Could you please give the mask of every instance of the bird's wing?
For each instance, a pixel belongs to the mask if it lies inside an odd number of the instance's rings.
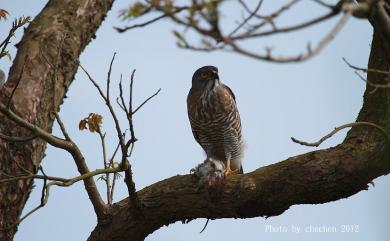
[[[218,86],[216,94],[217,100],[221,109],[223,113],[231,113],[238,112],[236,105],[235,96],[233,92],[227,85],[221,84],[222,85]]]
[[[200,144],[201,142],[198,131],[198,124],[196,120],[197,118],[197,108],[196,104],[198,103],[199,93],[191,89],[187,97],[187,109],[189,120],[190,120],[191,128],[193,135],[196,141]]]
[[[228,85],[223,84],[222,85],[226,90],[227,91],[228,91],[233,98],[234,102],[236,99],[236,98],[233,92],[230,88],[231,87],[226,86]]]

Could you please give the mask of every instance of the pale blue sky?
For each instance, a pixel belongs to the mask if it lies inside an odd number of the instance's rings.
[[[118,52],[113,71],[113,81],[118,80],[121,73],[127,76],[136,67],[135,102],[139,103],[160,87],[162,92],[135,116],[135,126],[138,139],[132,160],[135,182],[138,189],[177,174],[188,174],[190,169],[204,158],[202,151],[192,137],[186,111],[186,96],[190,87],[193,71],[204,65],[216,65],[219,69],[221,80],[232,88],[238,101],[247,148],[243,165],[245,172],[315,149],[297,145],[290,140],[291,136],[310,141],[318,139],[336,126],[354,121],[360,108],[365,84],[340,59],[345,57],[354,64],[366,67],[373,30],[368,22],[352,19],[331,44],[317,57],[304,63],[283,65],[262,62],[235,54],[223,52],[207,54],[178,49],[170,31],[175,27],[167,21],[119,35],[112,27],[123,24],[117,18],[119,9],[127,7],[130,1],[118,0],[93,40],[81,56],[81,62],[101,85],[105,84],[106,72],[113,52]],[[300,205],[292,207],[280,216],[268,218],[255,218],[243,220],[227,219],[211,221],[204,233],[198,234],[204,225],[205,219],[196,220],[186,224],[178,223],[162,228],[149,236],[145,240],[215,240],[222,237],[227,241],[239,239],[279,241],[327,240],[376,241],[388,240],[390,236],[388,229],[390,197],[387,193],[390,187],[390,177],[382,177],[375,180],[376,185],[347,199],[320,205]],[[81,182],[69,188],[53,187],[48,205],[20,224],[15,241],[86,240],[96,223],[96,217]],[[79,71],[61,108],[60,114],[71,135],[86,156],[91,169],[101,168],[101,154],[99,141],[96,135],[78,131],[78,121],[91,112],[101,113],[105,117],[103,127],[108,133],[108,147],[111,151],[115,145],[115,132],[105,106],[83,73]],[[278,53],[297,53],[304,49],[308,40],[314,41],[325,35],[335,21],[331,21],[297,34],[282,35],[251,42],[247,45],[260,50],[267,46],[277,47]],[[66,177],[78,175],[77,170],[70,156],[63,151],[48,147],[43,164],[47,174]],[[0,7],[9,10],[11,20],[22,15],[36,16],[47,1],[0,0]],[[303,0],[297,12],[291,12],[283,22],[287,23],[307,17],[307,13],[316,14],[318,9]],[[339,228],[337,233],[309,233],[301,231],[308,225],[324,225]],[[265,232],[266,225],[291,227],[293,225],[301,227],[300,233],[273,233]],[[41,182],[37,181],[24,212],[39,204]],[[322,149],[339,143],[345,136],[345,130],[323,144]],[[359,233],[341,233],[341,225],[359,225]],[[126,187],[122,184],[117,186],[115,200],[122,200],[127,194]],[[233,28],[231,17],[238,15],[227,5],[224,21]],[[3,58],[0,67],[6,74],[11,63]],[[12,22],[0,24],[1,37]],[[285,1],[266,1],[270,5]],[[13,44],[20,39],[21,34],[17,34]],[[15,49],[11,48],[11,54],[15,56]],[[58,127],[53,132],[59,135]]]

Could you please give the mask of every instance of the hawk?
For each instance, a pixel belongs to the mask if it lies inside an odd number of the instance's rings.
[[[192,78],[192,85],[187,98],[187,109],[193,135],[197,142],[201,145],[207,156],[206,161],[218,160],[223,162],[225,167],[224,172],[226,176],[234,172],[243,173],[241,161],[243,154],[244,144],[241,132],[241,125],[240,116],[237,107],[235,97],[231,89],[220,81],[217,68],[213,66],[205,66],[196,70]]]

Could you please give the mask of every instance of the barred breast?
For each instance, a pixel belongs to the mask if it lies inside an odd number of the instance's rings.
[[[241,132],[241,123],[233,92],[226,85],[220,84],[211,90],[199,91],[195,91],[191,89],[187,99],[188,114],[193,134],[196,140],[201,146],[206,153],[208,158],[224,161],[226,165],[226,160],[231,160],[231,166],[233,170],[241,169],[241,161],[243,153],[243,140]]]

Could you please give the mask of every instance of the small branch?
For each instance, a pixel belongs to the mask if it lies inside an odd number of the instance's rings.
[[[106,106],[107,106],[114,121],[116,130],[117,132],[118,139],[120,140],[121,151],[124,152],[126,151],[126,146],[122,133],[120,125],[118,119],[109,99],[105,96],[100,87],[97,83],[86,70],[86,69],[83,68],[81,64],[79,64],[79,65],[88,78],[98,91],[100,95],[103,99],[105,102]],[[110,78],[110,76],[107,77]]]
[[[347,11],[341,18],[329,33],[318,43],[317,48],[312,49],[309,44],[306,53],[295,56],[287,57],[274,57],[268,51],[266,55],[262,55],[245,50],[240,47],[234,42],[230,42],[229,44],[232,48],[233,51],[252,57],[256,59],[265,60],[272,62],[285,63],[294,62],[298,62],[306,60],[316,55],[332,41],[333,39],[346,23],[350,17],[351,13]]]
[[[136,140],[133,123],[132,120],[132,115],[134,114],[133,109],[133,90],[134,78],[135,72],[136,70],[134,69],[131,75],[130,80],[130,84],[129,93],[130,91],[129,98],[129,111],[128,111],[130,114],[131,115],[129,119],[129,126],[131,138],[131,139],[134,143]],[[131,179],[132,179],[132,175],[130,174]],[[124,161],[125,161],[125,159],[121,160]]]
[[[155,18],[140,24],[135,24],[130,26],[122,27],[114,27],[114,29],[118,31],[120,33],[122,33],[129,30],[136,28],[144,27],[155,22],[168,16],[167,14],[163,14]]]
[[[182,7],[180,8],[176,8],[176,10],[172,12],[163,13],[163,14],[159,16],[145,22],[140,24],[135,24],[133,25],[120,28],[121,27],[115,27],[113,28],[119,32],[119,33],[123,33],[124,32],[132,29],[144,27],[160,20],[171,15],[176,14],[184,10],[188,9],[188,7]]]
[[[271,25],[273,30],[271,31],[275,31],[278,29],[275,24],[274,22],[276,18],[280,16],[284,11],[288,10],[294,5],[300,1],[301,0],[292,0],[287,3],[274,12],[266,16],[261,16],[255,13],[255,17],[265,20],[255,25],[251,26],[249,30],[241,35],[250,35],[259,29],[267,24]],[[243,2],[245,1],[240,1],[241,5],[243,5],[244,9],[249,13],[251,12],[247,5]],[[308,24],[310,24],[309,21]]]
[[[81,65],[79,65],[99,92],[101,96],[105,101],[106,105],[109,109],[112,117],[114,120],[115,126],[117,133],[122,154],[121,162],[119,166],[121,170],[125,171],[125,182],[127,186],[129,193],[130,199],[134,201],[133,209],[134,213],[138,213],[140,207],[138,198],[136,195],[135,185],[132,176],[131,166],[128,160],[128,150],[131,145],[131,149],[132,149],[136,140],[134,132],[133,124],[132,119],[133,112],[132,111],[132,90],[135,70],[132,72],[130,84],[130,94],[129,107],[126,106],[123,95],[123,89],[121,80],[119,86],[120,93],[119,100],[117,99],[118,104],[125,113],[128,120],[130,130],[131,134],[131,138],[125,144],[125,138],[122,131],[117,117],[115,112],[112,107],[110,99],[106,97],[95,80],[91,76]],[[112,64],[113,60],[112,59],[108,73],[108,77],[107,84],[110,85],[110,80]],[[112,191],[107,187],[107,195],[111,196]],[[114,178],[115,181],[115,175]]]
[[[127,106],[126,106],[123,95],[123,94],[122,77],[122,75],[119,83],[119,87],[120,93],[118,99],[117,97],[117,102],[120,107],[125,113],[129,123],[131,122],[131,116]],[[119,97],[120,103],[118,100]]]
[[[0,103],[0,112],[1,112],[7,117],[19,125],[29,130],[38,137],[43,139],[49,143],[50,144],[54,146],[62,149],[69,150],[71,149],[71,146],[69,142],[65,140],[55,136],[38,127],[37,126],[30,123],[19,116],[4,105],[4,104]]]
[[[369,85],[374,87],[377,88],[389,88],[390,86],[389,76],[387,79],[388,83],[384,84],[379,84],[373,83],[362,76],[358,71],[361,71],[365,73],[374,73],[381,74],[385,75],[390,76],[390,72],[388,71],[379,70],[375,69],[370,69],[358,67],[351,64],[344,58],[342,58],[345,63],[351,68],[355,70],[354,72],[358,77]]]
[[[285,33],[294,31],[302,29],[324,21],[331,18],[335,16],[340,12],[335,10],[326,14],[304,22],[294,25],[281,28],[277,28],[267,31],[255,33],[253,33],[254,30],[258,28],[258,26],[255,26],[250,30],[249,31],[233,37],[232,36],[231,40],[238,40],[245,39],[254,38],[272,35],[281,33]],[[259,23],[259,26],[261,26],[265,24],[261,22],[261,25]]]
[[[132,112],[133,115],[140,109],[150,100],[156,96],[158,95],[161,90],[161,88],[157,90],[154,94],[149,97],[141,104]]]
[[[17,29],[30,22],[31,18],[31,17],[27,16],[29,17],[20,17],[19,19],[15,19],[12,24],[12,27],[9,32],[7,36],[0,45],[1,50],[0,53],[0,58],[2,58],[3,57],[7,47],[10,42],[10,40],[14,35]]]
[[[85,68],[80,64],[79,65],[80,67],[87,76],[90,81],[95,87],[98,91],[100,95],[103,99],[103,100],[107,102],[107,99],[99,85],[97,83],[91,76]]]
[[[58,113],[56,112],[52,112],[52,114],[54,114],[58,124],[62,133],[67,141],[72,141],[68,133],[67,132],[65,127]]]
[[[263,0],[260,0],[257,5],[253,11],[249,10],[249,8],[248,7],[249,13],[249,14],[234,30],[229,34],[227,35],[230,37],[232,36],[244,26],[245,26],[245,24],[249,22],[251,18],[253,18],[257,13],[260,9],[261,6],[263,2]],[[246,5],[243,0],[238,1],[243,5],[246,6]]]
[[[4,179],[0,179],[0,183],[16,181],[20,180],[33,179],[44,179],[46,178],[48,180],[55,181],[57,186],[61,186],[65,187],[73,185],[73,184],[86,179],[91,178],[95,176],[103,174],[107,174],[124,171],[120,166],[115,167],[100,169],[96,169],[87,173],[69,179],[65,178],[58,177],[52,176],[48,176],[36,174],[32,174],[19,176],[15,176],[8,178]]]
[[[358,67],[349,63],[346,59],[346,58],[343,57],[342,60],[351,68],[355,70],[361,71],[367,73],[369,72],[381,74],[390,75],[390,72],[388,71],[381,70],[375,69],[370,69]]]
[[[322,6],[327,8],[332,9],[334,8],[334,5],[332,5],[320,0],[311,0],[314,2]]]
[[[114,53],[109,66],[109,70],[107,76],[106,93],[106,97],[109,101],[110,97],[110,87],[111,75],[112,67],[116,54],[116,52],[114,52]]]
[[[112,200],[113,200],[115,187],[116,181],[116,180],[120,174],[116,173],[114,173],[111,189],[111,191],[110,195]],[[119,150],[120,145],[119,142],[111,158],[110,159],[110,163],[111,167],[115,167],[115,164],[114,159],[118,150]]]
[[[386,132],[384,128],[376,124],[368,122],[353,122],[355,123],[351,123],[347,124],[337,127],[331,132],[328,134],[324,136],[319,140],[315,142],[312,142],[312,143],[299,140],[293,137],[291,137],[291,140],[296,143],[300,144],[300,145],[317,147],[325,141],[341,130],[346,128],[350,128],[356,126],[368,126],[373,127],[383,133],[384,136],[389,140],[390,140],[390,135]]]
[[[19,224],[29,216],[41,208],[44,207],[47,202],[46,197],[48,194],[47,181],[47,177],[44,171],[43,170],[42,166],[40,166],[39,169],[42,172],[43,176],[43,184],[42,188],[41,201],[39,205],[20,218],[19,219],[15,224],[8,228],[13,228]]]
[[[106,150],[105,139],[105,134],[102,133],[100,128],[99,125],[96,132],[100,135],[99,136],[101,141],[102,149],[103,160],[104,168],[107,169],[110,165],[107,160]],[[111,191],[111,184],[110,177],[109,173],[106,173],[105,178],[106,185],[106,189],[107,201],[108,205],[110,205],[112,204]]]
[[[388,88],[390,87],[390,83],[388,77],[387,79],[388,83],[386,84],[377,84],[373,83],[362,76],[359,72],[355,71],[353,72],[363,81],[367,83],[367,84],[376,88]]]
[[[60,178],[62,177],[48,176],[36,174],[27,174],[29,175],[14,176],[8,177],[10,178],[0,179],[0,183],[10,182],[15,181],[31,179],[46,179],[51,181],[55,181],[66,182],[70,180],[71,179]]]

